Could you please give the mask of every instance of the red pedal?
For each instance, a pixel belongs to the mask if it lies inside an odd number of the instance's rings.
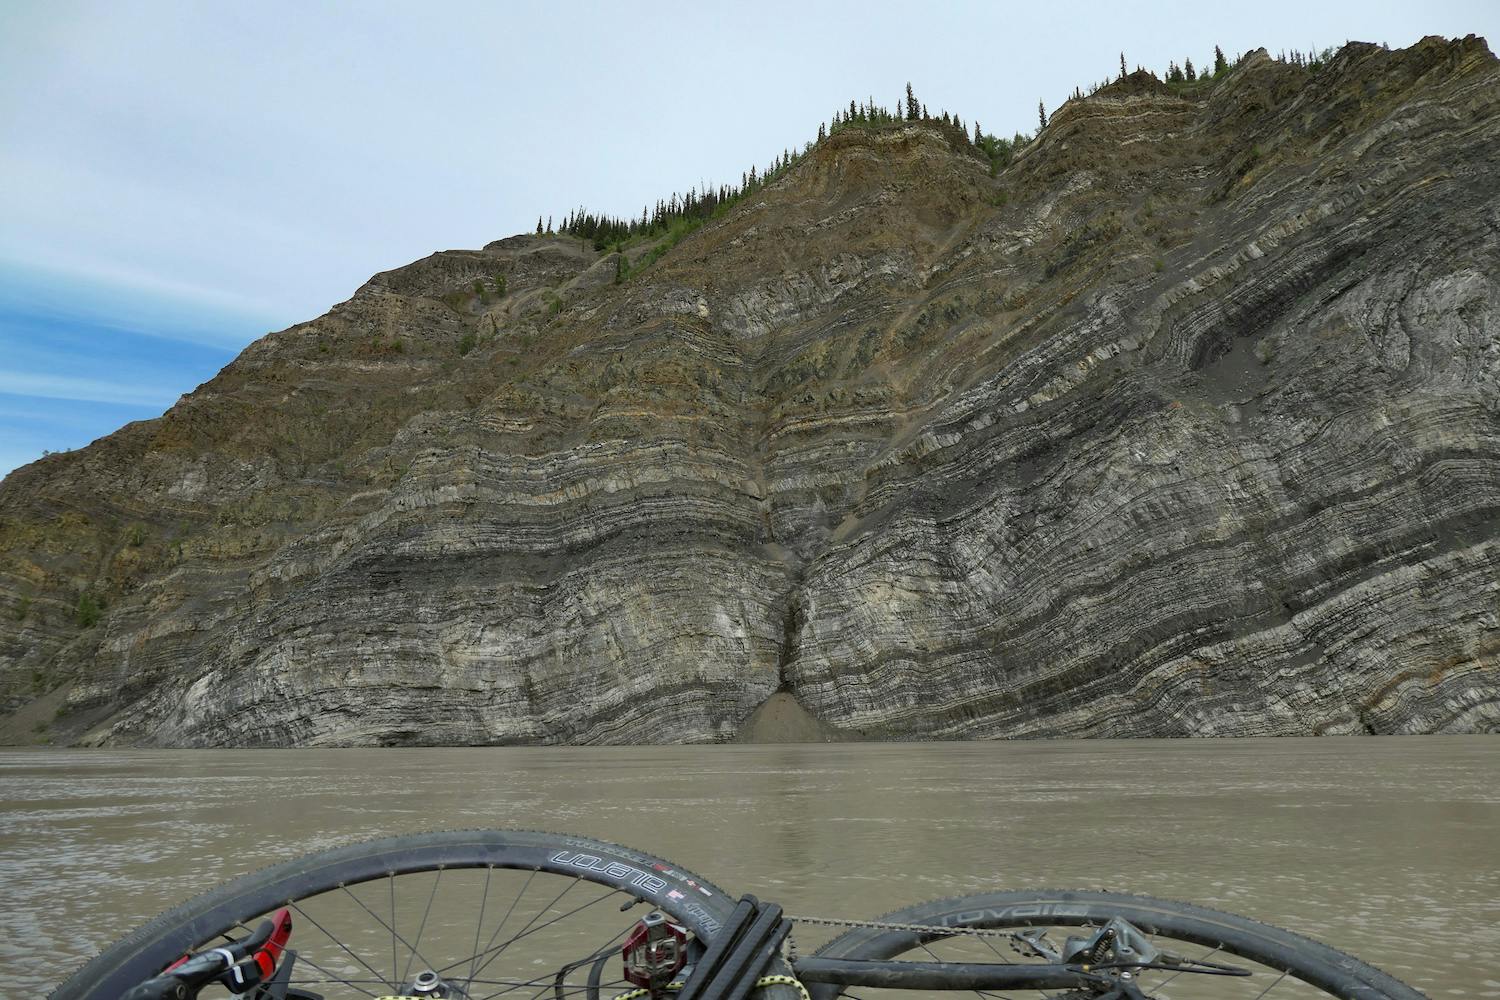
[[[661,912],[653,911],[637,923],[623,944],[624,974],[627,981],[650,992],[653,997],[659,997],[666,986],[685,965],[687,933],[683,927],[672,922]]]

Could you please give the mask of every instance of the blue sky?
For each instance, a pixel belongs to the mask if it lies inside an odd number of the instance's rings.
[[[1001,134],[1034,127],[1037,100],[1053,109],[1073,88],[1113,74],[1122,48],[1130,62],[1161,70],[1170,59],[1204,62],[1214,51],[1323,47],[1356,38],[1405,46],[1426,34],[1483,34],[1500,45],[1500,2],[1205,3],[936,4],[894,3],[352,3],[0,2],[0,475],[49,451],[77,447],[132,420],[154,416],[214,373],[255,337],[323,313],[371,275],[441,249],[473,246],[534,227],[537,216],[578,205],[628,215],[676,189],[729,180],[814,136],[818,124],[853,97],[893,104],[908,79],[931,109],[946,108]]]

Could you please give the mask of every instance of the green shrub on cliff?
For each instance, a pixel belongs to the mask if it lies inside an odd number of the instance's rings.
[[[80,628],[91,628],[97,623],[102,615],[103,609],[102,602],[98,600],[90,593],[86,591],[80,594],[75,611],[75,620]]]
[[[1010,163],[1015,149],[1030,139],[1018,132],[1012,139],[1005,139],[997,136],[985,134],[980,135],[975,145],[989,161],[991,176],[995,175]]]

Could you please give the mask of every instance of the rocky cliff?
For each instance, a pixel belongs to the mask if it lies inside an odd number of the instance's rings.
[[[735,738],[769,711],[801,732],[876,738],[1462,732],[1500,730],[1500,70],[1481,39],[1432,39],[1400,52],[1352,43],[1316,72],[1253,54],[1220,80],[1177,88],[1140,73],[1069,104],[998,174],[956,132],[928,123],[840,130],[766,187],[619,283],[615,256],[571,237],[516,237],[379,274],[322,318],[267,336],[162,416],[16,471],[0,485],[0,696],[9,738],[185,746],[714,741]]]

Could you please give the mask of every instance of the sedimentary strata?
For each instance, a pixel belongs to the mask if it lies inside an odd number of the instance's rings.
[[[774,695],[764,726],[833,737],[916,738],[1463,732],[1500,730],[1500,69],[1480,39],[1388,50],[1352,43],[1316,73],[1254,55],[1213,84],[1172,89],[1140,73],[1063,108],[997,176],[956,133],[928,123],[836,132],[776,182],[618,284],[614,256],[569,237],[516,237],[379,274],[322,318],[267,336],[161,417],[16,471],[0,485],[0,684],[7,738],[182,746],[661,742],[731,740]]]

